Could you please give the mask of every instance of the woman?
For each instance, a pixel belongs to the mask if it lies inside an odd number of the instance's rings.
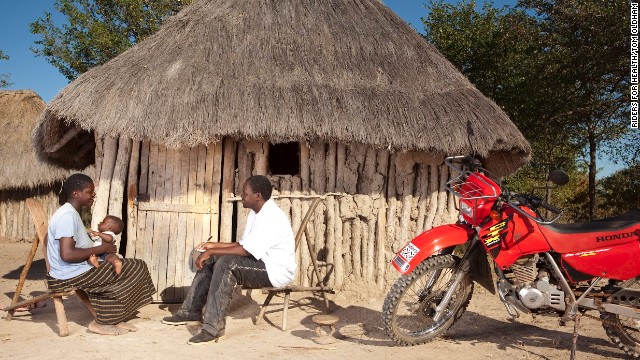
[[[141,259],[122,259],[122,272],[117,277],[110,263],[104,262],[99,268],[95,268],[86,262],[91,255],[116,252],[116,245],[104,241],[102,245],[94,247],[81,220],[79,213],[83,206],[91,206],[95,196],[93,180],[89,177],[80,173],[71,175],[64,183],[63,189],[67,201],[52,216],[49,222],[47,241],[47,256],[51,267],[48,279],[49,290],[60,291],[67,288],[73,287],[86,291],[97,316],[88,327],[91,332],[107,335],[119,335],[137,329],[133,326],[125,322],[141,307],[151,302],[155,290],[146,265]]]

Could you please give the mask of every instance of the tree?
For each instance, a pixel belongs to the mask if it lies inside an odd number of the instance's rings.
[[[537,21],[522,10],[505,7],[496,10],[491,3],[485,3],[479,11],[475,1],[464,1],[458,4],[432,3],[428,17],[423,18],[426,39],[432,43],[455,65],[459,68],[480,91],[491,98],[504,109],[531,144],[533,152],[532,161],[510,179],[510,186],[517,190],[524,191],[542,183],[550,170],[560,168],[572,172],[577,171],[575,160],[581,146],[563,136],[566,125],[554,117],[560,110],[555,98],[556,78],[544,75],[548,70],[548,54],[541,50],[541,33]]]
[[[13,84],[9,82],[10,74],[0,74],[0,88],[5,88],[11,85]],[[0,60],[9,60],[9,56],[5,55],[1,49],[0,51]]]
[[[55,8],[66,17],[66,24],[56,25],[50,13],[30,24],[31,33],[42,36],[36,42],[37,47],[32,49],[36,55],[47,57],[47,61],[59,69],[64,76],[71,80],[92,67],[106,62],[155,32],[166,18],[176,13],[193,0],[56,0]]]
[[[424,19],[426,37],[474,83],[478,89],[496,101],[507,113],[533,146],[533,161],[514,176],[516,185],[532,186],[525,178],[530,177],[538,182],[553,168],[562,168],[571,172],[580,173],[579,155],[586,150],[588,167],[589,219],[595,216],[595,189],[596,157],[597,151],[617,149],[612,144],[631,135],[625,126],[629,91],[629,42],[626,38],[629,17],[627,0],[615,0],[604,2],[597,0],[520,0],[517,8],[495,9],[491,3],[485,3],[481,11],[477,11],[475,1],[467,1],[454,5],[431,3],[429,16]]]
[[[588,192],[589,196],[589,216],[592,220],[596,214],[596,186],[597,154],[600,149],[609,154],[617,148],[612,146],[631,135],[628,120],[630,96],[629,90],[630,78],[630,46],[628,25],[630,21],[630,4],[628,0],[612,0],[604,2],[600,0],[520,0],[517,5],[534,12],[542,34],[542,48],[548,55],[549,65],[556,65],[549,74],[559,80],[556,90],[563,106],[556,116],[564,123],[573,123],[566,134],[577,143],[584,142],[586,147],[589,178]]]
[[[597,191],[602,195],[601,208],[601,216],[612,216],[638,209],[640,202],[640,163],[636,163],[630,167],[620,170],[601,180]]]

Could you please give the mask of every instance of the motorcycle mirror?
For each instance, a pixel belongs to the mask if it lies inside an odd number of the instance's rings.
[[[547,180],[557,185],[564,185],[568,183],[569,181],[569,177],[564,171],[557,169],[558,170],[554,170],[550,171],[549,175]]]

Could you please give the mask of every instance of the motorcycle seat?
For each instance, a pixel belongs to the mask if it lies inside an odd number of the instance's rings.
[[[640,209],[637,209],[624,214],[612,217],[587,222],[568,224],[555,224],[541,225],[545,228],[553,232],[561,234],[576,234],[598,232],[607,232],[623,230],[636,225],[640,224]]]

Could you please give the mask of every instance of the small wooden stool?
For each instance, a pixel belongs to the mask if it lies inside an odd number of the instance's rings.
[[[336,338],[332,336],[335,332],[335,324],[339,321],[339,317],[332,315],[320,314],[312,316],[312,320],[317,326],[315,330],[317,337],[311,339],[315,342],[319,344],[330,344],[335,342]],[[324,335],[322,328],[324,326],[329,326],[329,331]]]

